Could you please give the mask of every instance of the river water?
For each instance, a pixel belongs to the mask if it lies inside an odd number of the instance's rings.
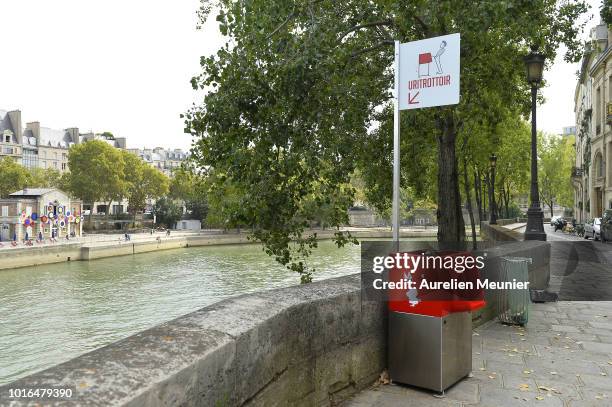
[[[73,262],[0,271],[0,384],[4,384],[67,360],[97,348],[233,295],[299,284],[299,276],[277,264],[261,250],[260,245],[237,245],[233,246],[214,246],[163,251],[154,253],[97,260],[90,262]],[[331,242],[320,242],[309,263],[316,268],[315,281],[359,272],[360,247],[352,245],[339,249]]]

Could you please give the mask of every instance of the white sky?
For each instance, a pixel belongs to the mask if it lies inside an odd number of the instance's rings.
[[[544,104],[538,106],[537,117],[537,125],[538,129],[548,133],[560,134],[564,126],[575,126],[574,101],[574,94],[577,81],[576,71],[580,70],[580,63],[573,64],[569,64],[563,61],[565,47],[562,48],[551,68],[544,72],[544,78],[547,82],[547,86],[541,90],[545,100]],[[592,17],[586,26],[583,35],[584,41],[588,38],[591,28],[600,22],[599,11],[601,0],[586,0],[591,7],[587,14]]]
[[[183,133],[183,120],[178,116],[199,99],[188,81],[200,71],[199,62],[200,55],[211,55],[224,42],[213,19],[200,31],[195,29],[199,0],[114,0],[96,1],[70,0],[19,0],[2,2],[0,28],[2,67],[0,71],[0,110],[21,109],[23,121],[40,121],[42,126],[56,128],[78,127],[83,131],[112,131],[116,136],[127,137],[128,147],[158,146],[189,148],[190,137]],[[573,96],[578,64],[565,64],[560,57],[545,75],[549,85],[542,91],[547,102],[538,109],[538,129],[558,134],[563,126],[574,125]],[[588,0],[597,16],[589,23],[588,28],[600,21],[597,12],[601,0]]]

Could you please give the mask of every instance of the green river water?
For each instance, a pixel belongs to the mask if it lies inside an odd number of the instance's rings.
[[[260,245],[237,245],[233,246],[216,246],[171,250],[133,256],[126,256],[86,262],[73,262],[0,271],[0,385],[49,367],[197,309],[234,295],[299,284],[299,276],[277,264],[261,250]],[[360,248],[353,245],[338,249],[330,242],[320,242],[310,262],[317,270],[314,279],[319,280],[359,272]]]

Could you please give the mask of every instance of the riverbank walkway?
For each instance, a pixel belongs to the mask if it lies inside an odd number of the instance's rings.
[[[174,238],[197,237],[201,236],[214,238],[215,236],[224,237],[242,234],[235,230],[225,231],[221,229],[204,229],[197,231],[172,230],[169,236],[163,231],[128,233],[130,238],[127,242],[123,233],[111,233],[87,234],[82,237],[75,237],[68,240],[64,238],[57,239],[57,242],[50,242],[48,238],[42,243],[37,243],[32,239],[32,245],[27,245],[22,242],[18,242],[16,246],[11,245],[11,241],[1,241],[0,251],[4,250],[27,249],[39,247],[48,247],[79,243],[86,247],[90,247],[112,245],[120,245],[126,243],[150,243],[162,240]],[[435,237],[437,233],[437,227],[431,226],[429,227],[406,227],[401,229],[403,234],[409,233],[414,237]],[[369,233],[369,232],[385,234],[391,234],[390,228],[386,227],[345,227],[340,230],[360,234]],[[311,231],[325,236],[331,232],[333,235],[334,229],[313,229]],[[246,233],[243,229],[242,235]]]
[[[485,407],[550,406],[569,407],[612,406],[612,301],[604,302],[561,301],[556,303],[531,304],[528,324],[524,327],[502,325],[496,321],[491,321],[473,331],[473,372],[471,377],[465,379],[449,389],[443,397],[437,397],[431,392],[401,385],[379,383],[355,396],[343,404],[344,407],[389,407],[394,406],[461,407],[470,406]]]

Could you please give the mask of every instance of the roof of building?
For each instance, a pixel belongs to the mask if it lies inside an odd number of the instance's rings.
[[[64,148],[68,148],[72,144],[72,140],[69,134],[64,130],[60,130],[42,127],[40,129],[40,145],[45,146],[57,147]]]
[[[3,134],[5,130],[9,130],[12,134],[12,138],[11,142],[16,144],[16,135],[14,134],[14,130],[13,128],[7,111],[1,110],[0,111],[0,135],[2,135]]]
[[[9,196],[12,197],[35,196],[41,196],[47,193],[57,190],[56,188],[23,188],[25,189],[10,194]]]

